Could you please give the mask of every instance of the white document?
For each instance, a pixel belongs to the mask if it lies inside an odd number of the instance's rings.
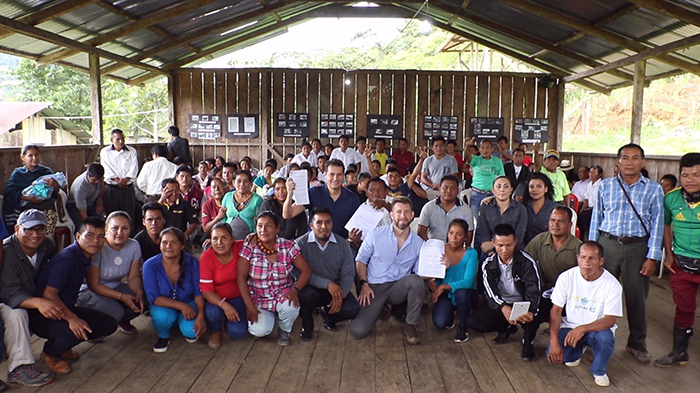
[[[296,170],[291,172],[289,177],[293,180],[295,184],[295,188],[293,197],[296,205],[307,205],[310,203],[308,189],[309,189],[308,182],[308,171],[304,170]]]
[[[244,117],[244,132],[248,134],[253,134],[256,132],[255,123],[255,117]]]
[[[446,267],[441,260],[441,259],[445,252],[445,242],[439,239],[430,239],[424,242],[420,250],[417,273],[419,276],[426,277],[443,279],[445,276]]]
[[[525,314],[529,311],[530,303],[529,301],[524,301],[522,302],[514,302],[511,312],[510,316],[510,320],[517,320],[520,316]]]
[[[384,208],[377,210],[367,203],[362,203],[345,226],[345,228],[349,231],[356,228],[362,231],[362,240],[364,240],[369,232],[376,228],[378,224],[386,213],[387,212]]]
[[[239,118],[237,117],[233,117],[233,116],[228,118],[228,132],[231,133],[235,134],[239,133]]]

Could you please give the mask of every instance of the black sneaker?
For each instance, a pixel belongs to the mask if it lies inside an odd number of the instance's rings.
[[[29,387],[40,387],[48,384],[52,382],[54,378],[51,374],[42,372],[33,365],[23,365],[16,368],[11,372],[8,373],[7,381],[10,383],[18,384]]]
[[[302,328],[300,333],[300,337],[302,341],[307,342],[311,340],[312,338],[313,333],[311,330],[307,330]]]
[[[331,331],[337,331],[337,327],[335,323],[327,321],[324,321],[323,324],[324,329]]]
[[[290,345],[291,341],[290,336],[290,332],[286,332],[280,329],[278,329],[278,337],[277,341],[279,346],[285,347]]]
[[[535,352],[533,347],[524,345],[522,347],[521,353],[521,357],[522,361],[526,362],[530,362],[534,360],[535,356]]]
[[[454,339],[455,342],[460,343],[465,342],[468,340],[469,336],[468,332],[460,329],[458,329]]]
[[[326,307],[321,307],[319,308],[318,309],[320,314],[324,322],[323,323],[323,327],[327,330],[332,331],[336,331],[337,329],[336,324],[333,322],[329,322],[330,316],[325,308]]]
[[[167,351],[168,349],[169,342],[169,338],[158,338],[157,342],[156,343],[153,348],[154,353],[163,353]]]
[[[510,336],[515,333],[518,329],[516,325],[510,325],[507,330],[498,333],[497,337],[492,340],[492,343],[496,345],[501,345],[506,344],[509,340]]]

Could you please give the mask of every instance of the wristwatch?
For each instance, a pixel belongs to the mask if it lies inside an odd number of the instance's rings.
[[[361,288],[364,284],[366,284],[369,282],[366,280],[360,280],[359,283]]]

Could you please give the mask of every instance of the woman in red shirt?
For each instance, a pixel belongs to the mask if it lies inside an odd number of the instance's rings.
[[[246,335],[247,329],[246,309],[237,282],[237,260],[243,245],[244,241],[234,241],[231,226],[225,223],[216,223],[211,232],[211,247],[202,253],[200,260],[200,287],[203,296],[206,301],[205,312],[206,323],[211,332],[208,346],[213,349],[217,349],[221,343],[221,334],[224,322],[226,326],[226,331],[232,338],[242,338]]]

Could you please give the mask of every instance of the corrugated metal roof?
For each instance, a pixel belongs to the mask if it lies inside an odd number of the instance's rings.
[[[7,132],[15,127],[19,123],[20,123],[25,119],[37,113],[51,105],[51,103],[45,102],[0,102],[0,134]]]
[[[346,7],[356,2],[331,1],[249,0],[200,0],[199,4],[186,0],[105,0],[95,1],[5,0],[0,3],[0,16],[16,21],[32,20],[36,28],[73,40],[89,44],[97,43],[98,48],[111,54],[100,63],[108,76],[138,82],[160,74],[143,67],[152,66],[168,69],[181,65],[195,65],[283,33],[291,22],[298,23],[308,18],[351,13],[375,13],[379,15],[410,16],[422,6],[421,2],[381,2],[377,8],[358,8]],[[683,7],[682,15],[673,15],[674,8],[655,9],[655,4],[643,8],[625,0],[473,0],[463,9],[463,0],[434,0],[421,10],[422,14],[460,34],[474,36],[485,42],[516,54],[536,67],[565,76],[589,70],[592,66],[601,65],[636,54],[640,49],[671,44],[679,40],[700,35],[700,23],[688,23],[699,20],[700,0],[665,0],[670,6]],[[22,35],[31,25],[19,25],[19,33],[5,34],[0,20],[0,50],[33,58],[42,63],[52,61],[83,69],[89,68],[86,54],[66,51],[59,41],[37,39],[35,35]],[[700,47],[680,48],[671,58],[648,61],[647,78],[687,69],[700,75]],[[588,76],[580,82],[601,91],[630,82],[625,75],[606,73]],[[580,35],[579,28],[587,30]]]

